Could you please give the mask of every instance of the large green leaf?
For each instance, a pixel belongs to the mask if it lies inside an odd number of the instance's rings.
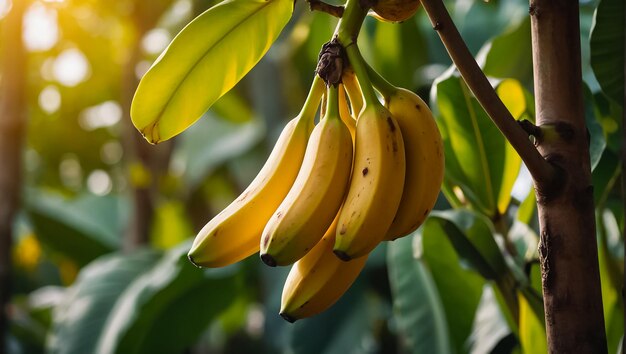
[[[532,65],[531,33],[530,28],[530,17],[526,16],[524,19],[508,31],[497,37],[480,50],[485,56],[485,63],[482,70],[489,76],[501,78],[515,78],[525,83],[532,82],[532,76],[533,72]]]
[[[293,326],[289,338],[289,352],[299,354],[342,354],[350,352],[364,352],[363,348],[359,348],[365,343],[372,341],[371,335],[373,324],[371,318],[371,314],[374,310],[365,295],[364,286],[361,276],[361,280],[357,280],[349,290],[339,301],[326,311],[314,317],[296,322]]]
[[[389,279],[393,297],[394,313],[403,341],[412,353],[420,353],[447,354],[452,352],[452,345],[445,310],[439,293],[429,269],[424,263],[423,259],[414,258],[412,243],[415,237],[405,237],[390,243],[388,250],[388,261]]]
[[[120,219],[122,205],[117,197],[98,197],[91,195],[85,195],[70,201],[43,191],[28,191],[25,203],[25,209],[37,236],[46,246],[75,261],[81,266],[102,255],[113,251],[119,247],[121,231],[124,224]]]
[[[95,346],[110,312],[120,295],[136,277],[146,271],[158,261],[159,253],[151,251],[141,251],[130,255],[112,254],[99,258],[82,269],[75,283],[68,291],[62,302],[55,310],[52,331],[48,341],[48,348],[49,353],[79,354],[91,352]]]
[[[623,104],[624,94],[624,86],[625,38],[626,30],[624,13],[626,10],[626,6],[624,0],[601,0],[596,11],[590,40],[591,56],[591,65],[595,75],[603,91],[612,99],[619,104]]]
[[[544,316],[533,309],[532,305],[526,296],[519,295],[520,312],[519,327],[519,338],[523,353],[528,354],[543,353],[547,353],[546,330],[545,332]],[[530,278],[533,288],[540,292],[541,289],[541,279],[539,263],[535,263],[530,266]]]
[[[434,82],[431,94],[436,102],[434,106],[437,120],[443,137],[446,157],[446,180],[453,186],[458,186],[471,206],[490,216],[504,213],[510,201],[513,186],[521,165],[521,159],[487,115],[461,79],[449,70]]]
[[[439,211],[435,211],[430,215],[431,223],[436,222],[441,230],[448,238],[461,258],[481,274],[485,279],[497,280],[508,274],[508,269],[504,259],[500,250],[493,237],[494,230],[488,219],[477,213],[464,209],[454,209],[456,210]]]
[[[413,244],[413,253],[424,261],[431,273],[444,307],[450,335],[452,340],[453,348],[458,354],[468,352],[467,341],[472,329],[475,313],[479,303],[485,281],[479,274],[462,266],[461,259],[457,255],[452,244],[448,239],[444,231],[436,220],[430,218],[425,222],[422,234],[417,234],[418,238]]]
[[[243,124],[239,124],[221,120],[211,114],[207,114],[204,119],[196,124],[197,129],[190,130],[181,136],[181,140],[176,149],[173,158],[177,165],[184,166],[183,177],[190,190],[194,190],[205,178],[226,162],[248,151],[261,141],[265,134],[265,128],[260,120],[255,119]]]
[[[407,21],[397,24],[387,23],[376,21],[373,39],[372,61],[373,65],[379,69],[382,75],[395,85],[402,87],[413,88],[418,88],[416,80],[416,72],[418,68],[428,63],[428,53],[424,36],[417,26],[416,21]]]
[[[94,353],[177,353],[192,344],[214,319],[235,300],[239,284],[236,274],[237,267],[202,270],[193,267],[186,256],[191,243],[185,243],[168,252],[152,269],[135,279],[120,296],[107,319],[104,329],[95,348]]]
[[[166,140],[180,133],[192,124],[219,98],[233,87],[262,57],[268,50],[290,18],[293,11],[294,0],[227,0],[211,8],[189,23],[174,39],[141,80],[134,97],[131,112],[133,122],[149,142],[156,143]]]

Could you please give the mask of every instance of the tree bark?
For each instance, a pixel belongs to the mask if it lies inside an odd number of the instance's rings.
[[[18,210],[21,193],[21,165],[23,137],[25,126],[25,62],[26,56],[22,38],[22,19],[28,1],[14,1],[12,8],[4,20],[2,36],[2,40],[5,51],[3,56],[1,69],[2,77],[0,84],[0,167],[0,222],[0,354],[7,351],[6,339],[9,328],[8,308],[11,298],[11,270],[12,260],[11,256],[14,218]]]
[[[594,206],[589,153],[589,136],[585,123],[583,105],[579,15],[578,2],[569,0],[531,0],[529,11],[531,15],[535,97],[536,107],[536,123],[542,129],[549,129],[555,132],[554,138],[541,140],[538,147],[542,155],[556,167],[558,183],[544,185],[536,180],[536,190],[540,228],[540,239],[539,252],[541,265],[548,349],[550,353],[607,353],[607,348],[603,314],[595,229]]]

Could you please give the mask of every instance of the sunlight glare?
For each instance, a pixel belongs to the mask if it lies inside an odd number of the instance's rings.
[[[57,14],[56,10],[47,8],[46,6],[40,3],[34,3],[28,10],[25,15],[24,20],[23,38],[26,48],[31,51],[45,51],[51,49],[57,42],[59,38],[59,30],[57,20]]]
[[[60,54],[56,59],[53,66],[53,73],[56,80],[63,85],[69,87],[75,86],[87,79],[90,69],[89,63],[86,57],[80,50],[73,48],[67,49]]]
[[[91,193],[96,194],[96,195],[103,196],[111,192],[112,188],[112,182],[111,178],[108,173],[103,170],[95,170],[91,172],[87,180],[87,186]]]
[[[142,47],[144,51],[148,54],[155,55],[161,53],[165,49],[172,39],[169,31],[161,28],[157,28],[150,31],[143,37],[142,42]]]
[[[61,96],[59,91],[57,87],[53,85],[49,85],[44,88],[39,95],[38,99],[39,105],[42,110],[48,114],[52,114],[56,112],[60,108],[61,102]]]
[[[12,3],[11,0],[0,0],[0,19],[1,19],[8,13],[11,8]]]
[[[79,120],[79,123],[82,128],[87,131],[91,131],[100,128],[109,127],[118,123],[122,117],[122,109],[118,103],[114,101],[106,101],[98,105],[90,107],[81,112]]]

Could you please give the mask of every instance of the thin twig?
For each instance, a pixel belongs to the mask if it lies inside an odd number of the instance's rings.
[[[309,7],[311,11],[319,11],[324,12],[336,17],[340,18],[343,16],[344,8],[343,6],[332,5],[320,0],[307,0]]]
[[[422,4],[429,17],[433,27],[438,33],[450,56],[464,80],[479,102],[496,125],[524,161],[537,185],[550,185],[554,175],[554,169],[541,155],[530,140],[528,134],[521,128],[497,95],[495,91],[473,57],[459,33],[444,5],[442,0],[421,0]]]

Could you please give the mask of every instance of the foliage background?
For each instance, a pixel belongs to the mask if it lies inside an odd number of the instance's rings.
[[[189,20],[215,3],[207,0],[33,0],[25,17],[24,41],[27,47],[28,129],[23,159],[25,166],[23,200],[15,237],[13,301],[10,306],[9,353],[151,353],[155,352],[222,353],[266,352],[305,353],[545,353],[534,196],[527,171],[453,70],[446,52],[422,11],[399,26],[367,19],[359,43],[367,60],[394,84],[413,90],[430,102],[445,140],[447,177],[433,216],[413,236],[379,246],[355,284],[332,309],[315,318],[289,325],[277,315],[286,268],[268,269],[255,256],[225,269],[197,270],[185,258],[194,233],[243,189],[258,171],[285,122],[297,113],[306,96],[321,45],[331,37],[336,20],[322,13],[310,13],[303,2],[297,2],[294,16],[263,60],[198,122],[172,142],[167,151],[151,150],[161,161],[158,167],[145,165],[130,153],[137,134],[129,125],[126,104],[130,99],[128,85],[141,76],[173,37]],[[616,353],[623,331],[620,290],[623,267],[623,208],[618,181],[623,82],[615,84],[615,55],[624,54],[624,40],[611,39],[616,27],[624,34],[624,19],[610,18],[620,0],[580,1],[586,116],[590,134],[603,296],[610,352]],[[532,71],[528,3],[521,0],[445,1],[464,38],[515,118],[533,120]],[[149,188],[155,217],[150,222],[150,244],[131,252],[122,249],[133,219],[133,190]],[[0,25],[12,1],[0,0]],[[12,54],[0,41],[2,56]]]

